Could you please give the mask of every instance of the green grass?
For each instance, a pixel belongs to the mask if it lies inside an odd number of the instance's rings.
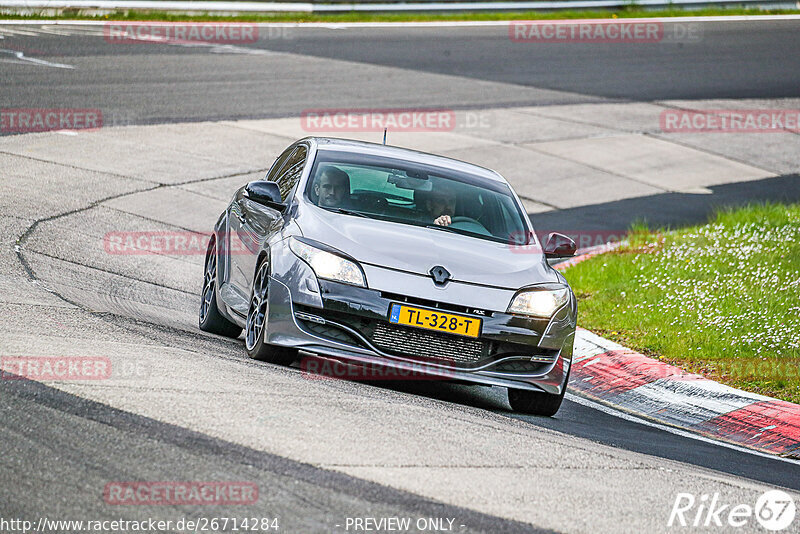
[[[143,11],[127,10],[104,15],[88,15],[80,10],[67,10],[55,15],[43,11],[35,14],[0,14],[0,19],[11,20],[112,20],[180,21],[201,22],[213,21],[270,22],[386,22],[441,21],[519,20],[586,19],[700,16],[737,15],[799,14],[800,10],[765,10],[749,8],[711,8],[696,10],[671,9],[654,11],[640,9],[632,6],[617,10],[540,12],[536,11],[514,12],[433,13],[367,13],[353,12],[333,14],[285,13],[263,13],[223,15],[209,13],[199,14],[174,14],[158,11]]]
[[[800,204],[786,205],[768,204],[718,212],[711,224],[667,232],[650,232],[639,223],[627,245],[615,252],[598,256],[570,268],[565,273],[579,300],[579,325],[645,354],[739,388],[793,402],[800,403]]]

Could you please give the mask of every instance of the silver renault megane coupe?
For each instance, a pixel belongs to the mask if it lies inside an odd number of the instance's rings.
[[[547,258],[574,256],[576,244],[566,236],[552,233],[541,247],[523,205],[504,178],[494,171],[448,158],[389,146],[330,138],[304,138],[292,144],[276,160],[264,179],[240,187],[215,225],[206,256],[199,325],[202,330],[234,338],[243,332],[248,356],[276,364],[292,364],[300,350],[347,364],[409,370],[429,378],[508,388],[508,402],[515,411],[550,416],[559,410],[568,382],[576,326],[577,302],[564,277],[548,265]]]

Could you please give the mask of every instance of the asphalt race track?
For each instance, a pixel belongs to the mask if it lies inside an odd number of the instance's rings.
[[[275,28],[262,30],[258,43],[212,47],[147,44],[115,44],[104,41],[102,27],[51,28],[43,32],[30,27],[6,27],[1,45],[0,60],[12,60],[9,50],[76,67],[71,73],[57,68],[20,68],[5,65],[0,107],[98,107],[121,123],[143,124],[180,121],[293,116],[308,108],[425,106],[482,107],[566,104],[619,99],[634,101],[697,99],[796,98],[800,81],[798,21],[748,22],[700,24],[699,42],[652,43],[636,46],[613,44],[549,44],[511,42],[506,26],[464,28]]]
[[[660,225],[700,222],[717,206],[759,200],[800,201],[800,142],[793,132],[760,135],[660,134],[658,113],[678,107],[800,108],[800,21],[702,23],[699,41],[640,45],[511,43],[506,27],[270,28],[256,43],[232,45],[111,44],[98,26],[0,26],[0,109],[87,108],[102,110],[105,127],[95,132],[21,134],[0,136],[0,220],[3,226],[0,260],[0,356],[104,356],[121,372],[95,383],[0,381],[0,518],[55,519],[278,517],[284,532],[348,532],[347,519],[370,517],[451,518],[454,532],[674,532],[666,525],[677,493],[719,494],[722,503],[753,503],[765,490],[778,487],[800,493],[800,464],[686,437],[606,412],[581,399],[568,399],[554,419],[512,414],[501,390],[430,382],[370,383],[309,379],[298,367],[284,368],[247,360],[241,342],[207,335],[196,328],[203,255],[113,255],[103,249],[103,237],[113,231],[208,231],[236,187],[262,174],[283,147],[304,134],[297,118],[303,110],[323,108],[449,108],[460,120],[482,119],[483,128],[463,123],[449,134],[390,134],[390,141],[481,163],[501,170],[523,197],[539,229],[615,231],[644,216]],[[102,489],[112,481],[250,481],[260,489],[256,505],[119,506],[106,503]],[[656,165],[634,169],[612,156],[621,146],[658,155],[678,169],[672,173]],[[760,531],[755,521],[736,531]]]

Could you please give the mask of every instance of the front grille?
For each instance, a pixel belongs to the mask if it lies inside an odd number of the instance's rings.
[[[432,360],[453,365],[465,365],[474,364],[486,356],[485,343],[479,340],[436,333],[410,328],[401,327],[379,322],[372,333],[371,340],[375,346],[386,352],[428,360]]]
[[[489,338],[471,338],[388,323],[385,319],[333,310],[314,308],[294,303],[296,320],[300,326],[308,332],[323,338],[369,349],[367,341],[382,352],[397,356],[464,368],[474,368],[497,359],[515,356],[515,360],[489,367],[487,371],[527,373],[536,372],[551,364],[557,358],[559,351],[539,348],[532,344],[515,343]],[[344,326],[361,335],[357,336],[345,331]]]

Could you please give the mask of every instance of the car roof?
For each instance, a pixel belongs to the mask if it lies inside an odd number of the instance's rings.
[[[455,170],[507,184],[506,180],[498,173],[490,169],[462,161],[446,157],[414,150],[387,145],[347,139],[324,137],[307,137],[300,141],[308,141],[316,145],[317,150],[358,153],[381,156]]]

